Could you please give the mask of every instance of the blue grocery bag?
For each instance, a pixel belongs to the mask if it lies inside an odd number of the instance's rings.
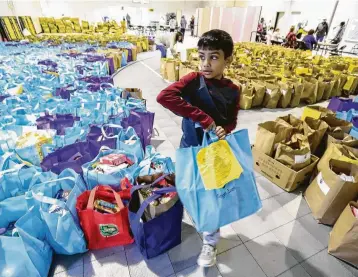
[[[140,162],[136,171],[134,174],[135,178],[139,176],[152,175],[156,173],[163,173],[167,174],[174,173],[175,171],[175,167],[170,157],[166,157],[155,151],[154,147],[150,145],[146,146],[146,151],[144,159]]]
[[[46,240],[46,233],[44,223],[41,219],[38,209],[33,208],[19,219],[15,225],[19,233],[19,237],[14,237],[0,236],[0,276],[13,277],[42,277],[47,276],[51,265],[53,252],[50,246]]]
[[[119,135],[117,148],[126,152],[133,154],[138,160],[138,161],[142,161],[144,157],[144,152],[142,147],[140,138],[138,136],[133,128],[129,126],[126,130]]]
[[[35,207],[39,206],[40,215],[46,226],[46,238],[56,254],[74,255],[72,254],[82,253],[87,251],[85,238],[79,224],[78,216],[76,210],[76,203],[78,196],[86,190],[86,187],[82,180],[82,177],[76,173],[71,169],[65,169],[58,177],[58,179],[46,181],[36,185],[31,188],[31,193],[27,193],[27,197],[34,199],[36,203]],[[66,202],[56,199],[55,195],[61,190],[70,190],[68,198]],[[51,208],[53,210],[54,206],[58,206],[57,212],[51,212]]]
[[[27,201],[26,203],[25,195],[20,195],[22,196],[19,196],[8,198],[0,202],[0,228],[4,228],[8,227],[9,224],[16,221],[25,214],[28,210]]]
[[[0,201],[12,197],[18,196],[24,194],[28,190],[33,177],[41,171],[41,169],[36,167],[28,167],[23,164],[19,164],[11,168],[6,170],[0,171]]]
[[[181,148],[176,151],[176,162],[175,166],[176,180],[176,185],[179,196],[184,206],[194,221],[197,229],[200,232],[208,231],[209,232],[215,231],[221,227],[255,213],[262,207],[261,201],[256,186],[253,168],[253,159],[247,129],[228,134],[225,139],[228,143],[233,153],[243,169],[243,171],[239,178],[228,183],[221,189],[206,190],[200,175],[196,158],[198,153],[204,146]],[[203,145],[209,145],[208,133],[204,133]]]
[[[176,191],[175,187],[165,188],[156,190],[154,195],[149,197],[141,204],[139,199],[138,190],[150,187],[165,177],[165,174],[150,185],[144,186],[134,186],[131,190],[131,199],[129,205],[129,218],[131,229],[137,245],[142,255],[148,259],[155,257],[167,251],[181,243],[181,226],[183,214],[183,207],[181,201],[178,200],[170,209],[147,222],[143,215],[146,208],[150,203],[158,198],[163,194]]]
[[[354,126],[353,125],[349,133],[349,135],[350,135],[356,139],[358,139],[358,128]]]
[[[120,188],[120,182],[123,178],[127,177],[132,183],[134,179],[133,174],[136,170],[138,166],[138,159],[134,155],[129,153],[122,150],[115,150],[111,149],[101,148],[97,157],[92,161],[87,163],[82,166],[83,174],[84,179],[87,185],[89,190],[92,190],[95,186],[99,185],[107,185],[111,186],[115,190]],[[108,155],[113,153],[114,154],[123,154],[127,156],[134,164],[126,168],[110,174],[100,173],[94,170],[95,163],[97,163],[101,157]]]

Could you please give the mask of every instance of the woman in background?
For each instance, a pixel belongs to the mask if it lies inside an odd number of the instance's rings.
[[[290,29],[290,30],[286,37],[286,46],[290,48],[295,48],[297,39],[296,36],[295,31],[294,33],[295,28],[293,25]]]
[[[185,35],[186,25],[187,27],[187,22],[185,17],[184,14],[181,18],[181,22],[180,23],[181,27],[180,32],[182,33],[183,39]]]
[[[194,30],[195,24],[195,20],[194,16],[192,16],[190,22],[191,37],[192,36],[194,36]]]
[[[314,36],[313,37],[314,31],[312,28],[311,30],[309,30],[308,34],[304,37],[302,41],[303,41],[306,47],[306,49],[311,50],[312,50],[317,43],[317,42]]]
[[[272,42],[271,42],[273,39],[273,32],[274,28],[272,27],[270,27],[266,35],[266,41],[267,45],[272,45]]]

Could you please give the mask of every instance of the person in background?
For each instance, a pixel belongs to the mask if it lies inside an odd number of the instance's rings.
[[[298,30],[296,34],[296,37],[299,41],[302,37],[302,36],[307,34],[307,32],[305,31],[302,23],[299,23],[298,26]]]
[[[177,115],[183,117],[182,126],[183,134],[180,146],[182,148],[198,146],[201,144],[205,131],[214,131],[219,139],[224,139],[226,135],[232,132],[236,127],[239,108],[239,97],[241,89],[230,80],[225,78],[223,75],[225,68],[232,62],[234,45],[231,37],[226,31],[214,29],[203,34],[198,43],[198,49],[200,60],[200,68],[201,72],[192,72],[185,76],[179,81],[174,83],[159,93],[157,97],[157,102]],[[214,266],[216,262],[216,257],[217,251],[216,247],[220,237],[220,230],[203,233],[203,247],[197,261],[199,266],[206,267]],[[199,128],[196,123],[200,124]]]
[[[280,29],[278,28],[276,28],[273,34],[272,39],[272,40],[276,41],[280,41],[281,39]]]
[[[286,46],[290,48],[295,48],[297,39],[296,36],[295,31],[294,33],[295,28],[293,25],[290,29],[289,33],[286,36]]]
[[[129,14],[127,13],[126,17],[127,25],[128,26],[130,26],[131,22],[131,18]]]
[[[185,35],[185,31],[186,29],[187,23],[186,19],[184,15],[182,15],[180,24],[181,26],[180,32],[182,33],[183,39]]]
[[[339,28],[335,36],[332,41],[333,44],[339,44],[343,37],[345,29],[345,22],[341,22],[339,26]]]
[[[172,33],[167,33],[161,34],[155,37],[155,44],[157,45],[157,49],[160,50],[162,59],[163,58],[167,58],[170,53],[170,57],[175,56],[177,55],[176,48],[177,48],[176,44],[178,43],[182,43],[183,42],[183,38],[182,33],[178,32],[173,35]]]
[[[184,38],[183,34],[181,32],[177,32],[174,37],[175,38],[171,40],[171,43],[169,49],[169,54],[167,51],[167,58],[180,58],[179,53],[180,49],[182,49],[183,38]]]
[[[313,50],[314,46],[318,43],[317,42],[314,36],[313,35],[315,31],[312,29],[310,30],[309,30],[308,34],[304,37],[302,41],[303,41],[306,47],[306,49]]]
[[[324,18],[321,23],[319,23],[317,27],[315,32],[316,34],[316,39],[318,47],[319,50],[319,47],[318,42],[322,42],[324,38],[328,33],[329,26],[328,25],[325,18]]]
[[[190,22],[191,37],[192,36],[194,36],[194,30],[195,24],[195,20],[194,16],[192,16]]]
[[[267,33],[266,37],[266,41],[267,45],[272,45],[272,42],[271,42],[273,38],[273,32],[274,28],[272,27],[270,27]]]
[[[260,42],[262,39],[266,34],[266,26],[264,18],[261,18],[261,19],[259,23],[257,28],[257,32],[256,41]]]
[[[176,28],[177,23],[174,17],[172,17],[169,22],[170,32],[174,32]]]

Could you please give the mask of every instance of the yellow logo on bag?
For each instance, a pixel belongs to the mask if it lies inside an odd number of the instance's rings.
[[[227,141],[223,140],[219,140],[218,142],[213,143],[206,147],[200,150],[197,155],[197,161],[200,174],[204,184],[206,190],[219,189],[223,187],[228,183],[235,179],[238,179],[243,171],[241,166],[232,151]]]

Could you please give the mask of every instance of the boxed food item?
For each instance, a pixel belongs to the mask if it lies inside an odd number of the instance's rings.
[[[255,145],[252,149],[252,151],[254,162],[254,169],[259,173],[271,181],[278,186],[285,190],[289,192],[293,191],[299,187],[302,184],[308,181],[314,168],[315,168],[319,159],[315,156],[311,154],[311,161],[309,165],[302,169],[298,171],[296,171],[290,168],[271,157],[264,153],[259,149],[258,150]]]

